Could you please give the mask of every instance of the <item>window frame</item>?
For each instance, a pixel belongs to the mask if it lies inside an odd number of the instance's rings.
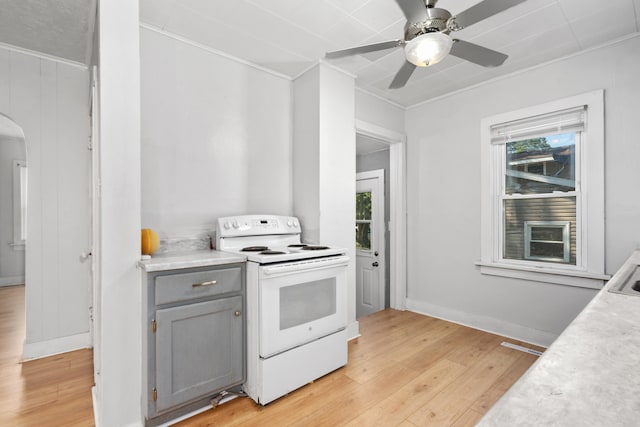
[[[482,274],[495,275],[565,285],[599,289],[609,277],[604,272],[604,106],[604,90],[590,92],[488,117],[481,120],[481,201],[481,260],[477,263]],[[530,260],[503,259],[502,255],[504,240],[503,229],[503,184],[506,166],[504,164],[506,144],[491,144],[491,127],[506,123],[575,108],[586,106],[585,130],[579,133],[579,140],[576,144],[576,191],[550,195],[555,196],[576,197],[576,265]],[[545,197],[545,193],[516,197]]]
[[[504,245],[505,241],[504,230],[505,211],[504,206],[505,200],[518,200],[552,198],[569,198],[574,197],[576,201],[576,264],[562,264],[565,269],[579,271],[583,264],[581,241],[583,232],[582,213],[582,154],[583,131],[575,132],[575,157],[576,161],[574,165],[575,175],[573,190],[562,192],[519,194],[506,194],[506,186],[505,179],[507,175],[506,154],[506,144],[492,145],[491,149],[499,153],[500,159],[496,165],[492,165],[496,174],[499,174],[498,180],[498,208],[499,216],[495,218],[496,222],[495,227],[499,229],[499,237],[500,242],[498,250],[495,256],[499,263],[537,267],[552,267],[557,266],[557,262],[530,258],[521,260],[505,258],[504,253]]]
[[[371,193],[371,218],[367,220],[366,218],[361,220],[357,219],[355,221],[356,227],[360,224],[369,224],[369,238],[370,248],[360,248],[356,246],[356,253],[363,256],[370,256],[373,252],[374,244],[376,244],[375,239],[375,234],[373,231],[372,226],[374,222],[375,210],[375,202],[373,199],[373,189],[369,188],[362,191],[356,191],[356,195],[364,193]]]
[[[524,256],[525,260],[532,260],[558,262],[567,263],[570,259],[570,245],[571,241],[570,236],[570,231],[571,221],[524,221]],[[557,228],[562,229],[562,241],[548,241],[544,243],[563,244],[563,259],[531,255],[530,251],[532,242],[543,242],[532,239],[532,231],[534,227],[547,228]]]
[[[356,227],[360,225],[361,224],[368,224],[369,226],[369,238],[370,246],[372,246],[371,225],[372,220],[356,220],[355,223],[356,223]],[[366,253],[370,253],[371,251],[371,247],[367,248],[364,248],[356,246],[356,249],[360,252]]]
[[[12,246],[14,250],[24,250],[26,242],[26,203],[27,173],[27,162],[24,160],[13,160],[13,189],[12,193],[13,199],[13,241]]]

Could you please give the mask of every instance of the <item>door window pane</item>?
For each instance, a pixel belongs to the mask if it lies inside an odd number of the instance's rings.
[[[371,247],[371,237],[370,222],[356,222],[356,249],[363,250],[369,250]]]
[[[371,192],[361,192],[356,194],[356,249],[361,250],[370,250],[371,246],[371,234],[372,204],[371,198],[372,194]]]
[[[356,193],[356,220],[371,220],[371,210],[372,206],[371,201],[371,192],[364,192],[360,193]]]

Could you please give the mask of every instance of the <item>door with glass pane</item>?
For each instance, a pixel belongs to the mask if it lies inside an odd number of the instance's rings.
[[[356,216],[355,220],[356,240],[356,316],[361,317],[383,309],[385,305],[384,278],[384,183],[384,170],[376,170],[357,174],[355,202],[356,206]]]

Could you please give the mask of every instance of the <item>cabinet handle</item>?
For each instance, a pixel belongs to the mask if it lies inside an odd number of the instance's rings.
[[[241,315],[241,311],[237,310],[234,312],[234,314],[237,318],[238,317]]]
[[[211,281],[209,281],[205,282],[192,284],[192,287],[195,288],[201,287],[210,286],[217,284],[217,281],[215,280]]]

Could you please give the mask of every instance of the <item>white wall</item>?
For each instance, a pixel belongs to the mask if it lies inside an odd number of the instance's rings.
[[[140,255],[140,177],[140,64],[138,0],[110,0],[98,2],[99,62],[100,160],[101,197],[100,202],[100,247],[98,252],[100,259],[99,282],[97,286],[100,321],[97,325],[101,330],[95,335],[101,339],[95,349],[99,352],[100,372],[96,373],[96,386],[94,391],[96,424],[103,427],[117,426],[142,425],[141,375],[141,323],[141,272],[136,268]]]
[[[395,104],[359,89],[355,91],[356,119],[378,126],[387,130],[401,134],[405,134],[405,111],[404,107]]]
[[[355,81],[352,77],[320,64],[320,137],[319,141],[320,155],[320,211],[320,243],[347,248],[347,254],[351,259],[348,268],[348,320],[352,337],[358,331],[355,308],[356,304],[355,273],[355,233],[354,220],[356,216],[355,209],[356,176],[355,147]]]
[[[640,155],[636,116],[640,108],[640,36],[632,39],[516,74],[411,108],[407,112],[408,158],[408,306],[414,310],[437,315],[532,342],[548,344],[557,336],[595,294],[593,290],[482,275],[474,264],[480,257],[480,120],[484,117],[602,88],[605,90],[606,166],[606,273],[613,274],[640,242],[640,198],[636,196],[640,170],[636,165]]]
[[[14,160],[26,160],[26,152],[24,140],[20,137],[9,137],[0,133],[0,286],[6,286],[24,283],[25,267],[25,255],[24,246],[12,247],[14,230],[14,195],[13,191],[14,183]],[[0,116],[0,120],[9,120]]]
[[[89,346],[89,263],[80,259],[80,253],[89,250],[89,229],[90,225],[89,200],[90,153],[87,148],[89,132],[88,94],[89,88],[87,69],[0,48],[0,111],[13,119],[24,130],[28,165],[28,203],[26,263],[26,335],[23,357],[32,358]]]
[[[319,114],[320,102],[320,67],[314,67],[296,79],[294,83],[293,97],[294,111],[293,136],[294,144],[292,152],[293,162],[293,181],[292,185],[294,205],[294,215],[299,218],[302,230],[302,238],[304,242],[313,243],[320,243],[320,200],[319,196],[320,184],[319,140],[320,128]]]
[[[294,214],[300,218],[303,229],[302,241],[346,248],[351,260],[348,269],[348,334],[352,337],[358,334],[358,324],[355,319],[355,233],[353,222],[355,215],[355,108],[354,89],[355,83],[353,78],[323,64],[319,64],[294,81],[294,117],[293,176]]]
[[[222,216],[261,213],[290,215],[292,211],[291,174],[291,81],[273,75],[191,44],[143,27],[140,31],[141,37],[142,185],[142,225],[156,230],[164,237],[188,236],[215,230],[215,219]]]

